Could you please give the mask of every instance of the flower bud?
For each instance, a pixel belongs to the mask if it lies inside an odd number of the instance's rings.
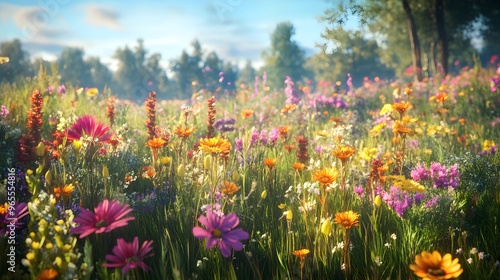
[[[103,165],[102,174],[103,177],[106,178],[109,176],[109,171],[106,165]]]
[[[331,220],[329,219],[327,219],[322,223],[321,228],[321,232],[326,236],[327,236],[331,233],[332,227]]]
[[[183,164],[182,164],[178,166],[177,171],[177,175],[181,177],[183,177],[185,174],[185,168]]]
[[[380,195],[377,195],[374,199],[374,204],[377,208],[378,207],[381,205],[381,199]]]
[[[204,159],[203,165],[206,170],[207,170],[211,169],[212,163],[213,160],[211,155],[206,155]]]
[[[78,150],[79,150],[83,144],[83,141],[79,140],[75,140],[73,141],[73,145],[77,151]]]
[[[261,198],[264,199],[267,197],[267,192],[265,189],[261,194]]]
[[[286,211],[286,219],[289,220],[289,221],[293,219],[293,212],[291,210],[287,210],[289,211]]]
[[[45,144],[44,146],[43,142],[41,142],[37,145],[36,150],[36,155],[40,157],[43,157],[45,154]]]
[[[232,174],[232,179],[235,183],[236,182],[240,179],[240,176],[238,172],[236,171],[238,170],[234,170]]]
[[[52,176],[50,170],[48,170],[45,174],[45,181],[47,185],[51,185],[52,181]]]

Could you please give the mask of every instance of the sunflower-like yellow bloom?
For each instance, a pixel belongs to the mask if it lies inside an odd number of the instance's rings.
[[[347,211],[343,212],[340,212],[335,214],[334,223],[338,224],[342,226],[346,229],[349,229],[354,226],[358,226],[359,224],[359,213],[356,213],[352,211]]]
[[[415,264],[410,264],[409,267],[415,274],[416,276],[420,277],[424,280],[433,280],[450,279],[458,277],[463,271],[459,262],[459,258],[452,259],[451,253],[446,254],[442,257],[438,251],[435,251],[432,253],[424,251],[422,253],[415,256]]]
[[[324,187],[328,186],[336,180],[339,174],[339,173],[336,169],[332,168],[324,168],[324,169],[316,171],[312,176],[313,180],[316,181]]]
[[[412,107],[411,103],[410,103],[406,101],[400,101],[402,102],[397,102],[393,104],[392,105],[392,109],[397,111],[400,115],[401,116],[403,116],[405,112],[411,108]]]
[[[411,179],[407,179],[403,176],[395,175],[385,177],[388,179],[392,179],[394,185],[402,190],[418,192],[419,193],[424,193],[426,188],[417,182]]]
[[[218,137],[214,137],[212,138],[204,138],[200,139],[200,143],[199,148],[203,153],[212,154],[228,154],[231,148],[231,145],[229,141],[225,139]]]

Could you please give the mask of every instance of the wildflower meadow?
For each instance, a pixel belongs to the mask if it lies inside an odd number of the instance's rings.
[[[0,227],[1,279],[418,279],[500,279],[500,154],[497,148],[500,141],[500,68],[475,65],[446,76],[437,74],[415,83],[402,78],[391,80],[365,78],[360,88],[344,81],[326,81],[298,86],[288,76],[281,87],[269,88],[263,76],[254,84],[240,84],[234,92],[195,87],[191,99],[159,100],[154,90],[142,101],[122,100],[107,88],[83,88],[70,84],[61,84],[57,74],[47,74],[42,67],[38,74],[19,83],[3,83],[0,88]]]

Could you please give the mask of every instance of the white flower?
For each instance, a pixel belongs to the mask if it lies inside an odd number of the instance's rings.
[[[479,251],[478,256],[480,260],[484,259],[484,252],[480,252]]]
[[[397,238],[396,234],[394,233],[389,236],[394,240],[398,239]]]
[[[341,266],[341,270],[345,270],[345,264],[344,262]]]
[[[389,243],[385,243],[384,246],[389,248],[393,245]]]
[[[470,265],[473,261],[472,258],[468,258],[467,261]]]
[[[472,254],[476,254],[478,252],[477,247],[476,249],[475,247],[471,249],[470,252]]]
[[[462,252],[462,248],[460,248],[456,250],[456,254],[461,254]]]

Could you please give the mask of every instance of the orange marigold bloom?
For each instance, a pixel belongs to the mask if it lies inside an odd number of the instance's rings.
[[[151,166],[146,166],[142,167],[143,174],[142,175],[143,177],[148,178],[153,178],[156,174],[155,169]]]
[[[334,155],[344,163],[345,162],[356,152],[355,148],[351,146],[345,145],[341,144],[343,145],[338,145],[332,152]]]
[[[162,138],[157,137],[147,141],[147,146],[153,149],[158,149],[164,146],[167,142]]]
[[[53,268],[49,268],[42,271],[37,275],[36,279],[39,280],[50,280],[54,279],[58,276],[58,272]]]
[[[294,145],[285,145],[284,148],[286,150],[290,153],[295,147]]]
[[[290,131],[290,126],[284,125],[286,126],[281,126],[278,128],[279,134],[282,137],[286,137]]]
[[[411,103],[410,103],[406,101],[400,101],[402,102],[397,102],[393,104],[392,105],[392,109],[398,111],[401,116],[408,110],[412,107]]]
[[[2,215],[6,213],[7,213],[9,204],[7,202],[3,205],[0,205],[0,215]]]
[[[441,103],[445,103],[443,102],[448,98],[448,94],[445,92],[440,92],[435,98],[437,102]]]
[[[250,117],[254,114],[254,110],[248,109],[247,110],[243,110],[241,113],[242,118],[245,119],[249,118]]]
[[[398,133],[402,135],[404,135],[412,131],[411,130],[411,129],[403,123],[399,121],[396,121],[393,126],[393,131],[394,133]]]
[[[452,259],[451,253],[445,254],[443,258],[437,250],[432,253],[424,251],[422,253],[415,256],[415,264],[410,264],[409,267],[415,274],[416,276],[420,277],[425,280],[434,280],[449,279],[458,277],[463,271],[459,262],[459,258]]]
[[[297,107],[297,105],[293,104],[287,104],[281,109],[281,113],[284,114],[286,114],[296,109]]]
[[[231,143],[227,140],[218,136],[217,137],[209,138],[204,138],[200,139],[198,149],[202,151],[203,153],[212,154],[228,154],[231,148]]]
[[[61,197],[61,195],[64,197],[68,197],[74,190],[75,186],[74,186],[71,184],[61,187],[57,187],[53,189],[54,193],[57,198]]]
[[[336,169],[332,168],[324,168],[324,169],[316,171],[312,176],[313,180],[317,181],[319,183],[324,187],[328,186],[336,180],[339,174],[339,173]]]
[[[194,126],[190,128],[185,128],[181,126],[179,126],[175,129],[174,134],[175,134],[179,137],[184,139],[189,138],[192,133],[196,130],[196,127]]]
[[[356,213],[352,211],[347,211],[343,212],[339,212],[335,214],[334,223],[338,224],[342,226],[346,229],[349,229],[354,226],[358,226],[359,224],[359,213]]]
[[[223,185],[222,193],[226,195],[232,195],[234,194],[240,189],[235,183],[224,180]]]
[[[269,168],[270,169],[271,169],[276,165],[277,161],[277,159],[275,158],[267,158],[265,159],[264,160],[264,164],[266,164]]]
[[[310,252],[310,250],[308,249],[299,249],[301,250],[297,250],[293,252],[294,255],[302,259],[304,259]]]
[[[298,162],[294,162],[292,165],[292,166],[295,170],[299,171],[303,170],[306,166],[304,163]]]

